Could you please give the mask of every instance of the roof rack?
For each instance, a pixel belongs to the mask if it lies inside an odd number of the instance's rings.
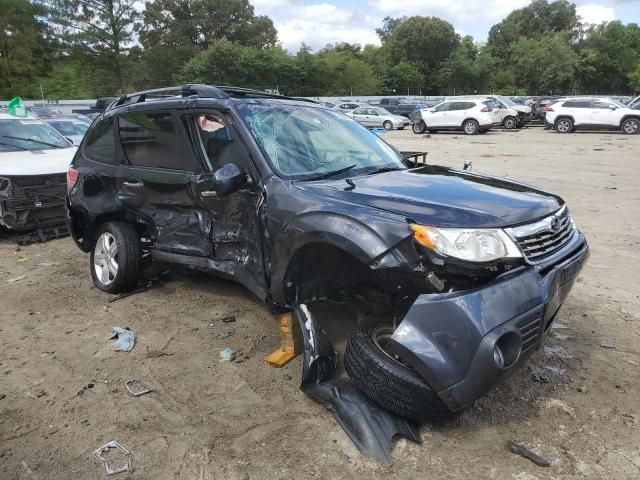
[[[317,103],[312,100],[308,99],[290,97],[247,88],[228,86],[212,86],[204,84],[185,84],[187,85],[154,89],[122,95],[107,108],[107,111],[124,105],[139,103],[152,99],[165,99],[173,97],[185,97],[214,98],[219,99],[244,97],[284,99],[303,101]]]

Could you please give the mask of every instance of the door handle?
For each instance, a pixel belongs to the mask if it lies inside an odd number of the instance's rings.
[[[200,192],[200,195],[203,197],[217,197],[217,192],[215,191],[209,190],[211,191],[204,191]]]
[[[138,181],[127,181],[123,182],[123,185],[130,187],[142,187],[143,185],[143,183]]]

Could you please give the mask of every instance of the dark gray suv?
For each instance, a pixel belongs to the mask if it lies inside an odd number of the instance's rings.
[[[540,344],[588,256],[588,246],[561,198],[522,184],[455,169],[412,163],[389,144],[344,115],[316,103],[237,88],[190,85],[179,88],[134,93],[119,98],[93,123],[74,159],[68,175],[68,222],[73,237],[82,250],[90,253],[90,271],[97,288],[113,293],[135,288],[144,259],[186,265],[233,279],[276,308],[307,312],[306,304],[326,299],[357,305],[364,318],[349,338],[344,366],[357,387],[369,398],[398,415],[420,421],[446,419],[475,400],[518,365]],[[321,330],[307,313],[301,321],[306,340],[305,371],[314,370],[315,379],[325,378],[335,365],[332,350],[318,340]]]

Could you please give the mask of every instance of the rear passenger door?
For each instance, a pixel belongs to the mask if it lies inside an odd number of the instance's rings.
[[[209,219],[197,205],[198,199],[193,186],[198,175],[203,172],[203,167],[193,151],[180,118],[175,111],[147,111],[140,109],[117,115],[117,125],[124,164],[123,173],[117,184],[118,198],[141,221],[151,226],[151,234],[155,249],[169,253],[205,257],[210,257],[213,253],[209,232]]]
[[[562,106],[563,111],[558,116],[562,114],[570,115],[574,121],[574,125],[587,125],[593,123],[591,112],[592,102],[588,99],[583,100],[579,99],[577,100],[570,100],[565,102]]]

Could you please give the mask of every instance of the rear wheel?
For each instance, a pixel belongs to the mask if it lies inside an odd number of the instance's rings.
[[[129,224],[121,222],[108,222],[101,225],[97,231],[95,244],[91,252],[90,263],[92,278],[96,287],[101,290],[111,293],[125,292],[135,288],[141,268],[141,244],[139,236],[133,227]]]
[[[384,122],[383,125],[384,130],[389,131],[393,129],[393,124],[392,122],[387,120],[387,121]]]
[[[507,117],[503,120],[503,125],[505,129],[514,129],[516,128],[518,124],[517,119],[511,116]]]
[[[414,123],[412,125],[412,129],[413,133],[417,134],[421,134],[425,132],[426,130],[426,125],[423,120],[418,121],[420,122]]]
[[[346,371],[356,386],[370,399],[397,415],[420,422],[442,423],[455,419],[459,414],[450,411],[437,395],[417,373],[385,350],[386,342],[393,332],[393,327],[386,325],[379,325],[363,331],[356,331],[350,338],[347,345],[344,359]]]
[[[621,128],[622,132],[626,134],[636,134],[640,133],[640,119],[634,118],[629,118],[622,123]]]
[[[467,120],[463,123],[462,128],[465,134],[469,135],[473,135],[478,133],[479,129],[479,125],[477,121],[470,119],[472,120]]]
[[[572,120],[568,118],[561,118],[556,121],[554,127],[555,130],[560,133],[569,133],[573,131],[574,125]]]

